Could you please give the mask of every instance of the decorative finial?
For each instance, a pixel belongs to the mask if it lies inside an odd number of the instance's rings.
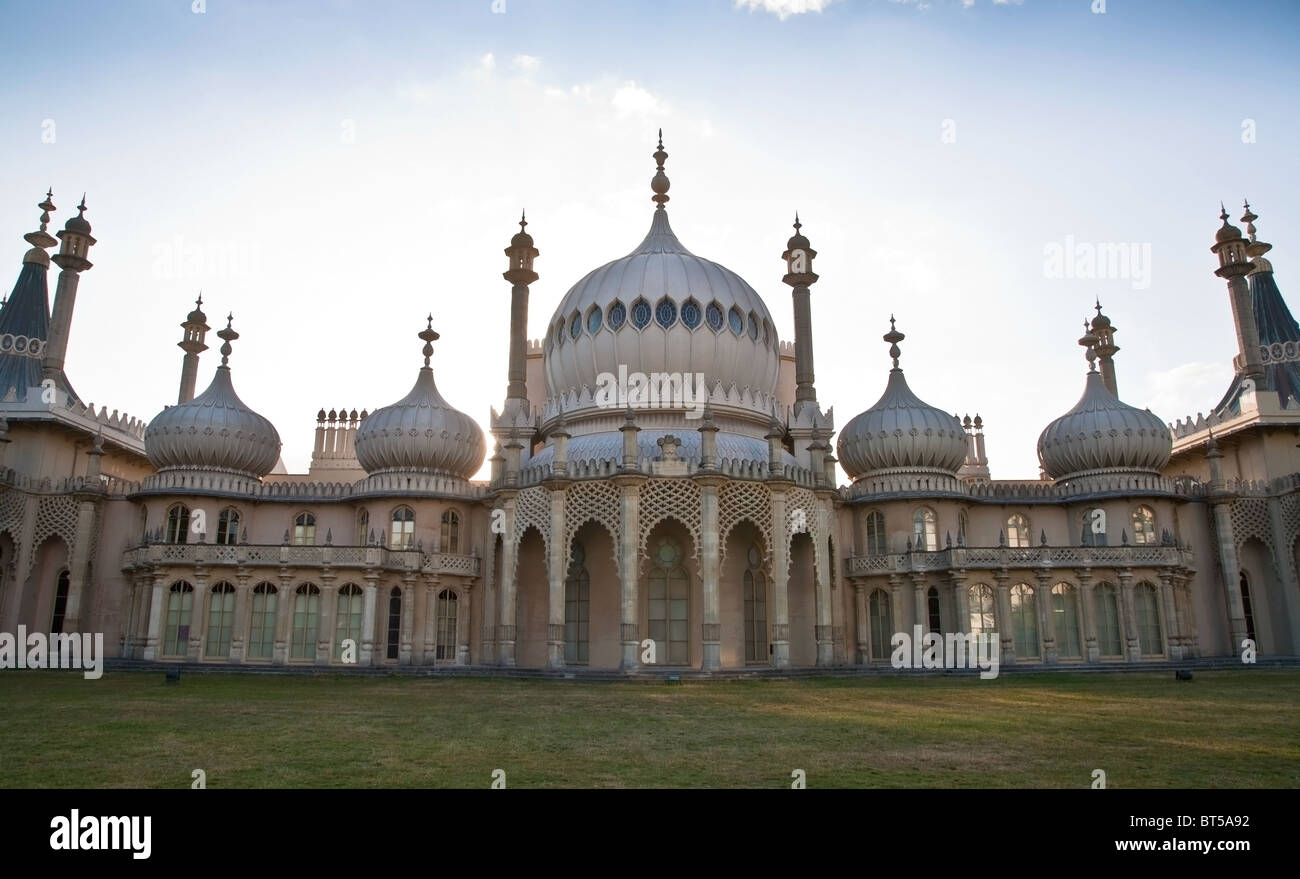
[[[652,199],[657,205],[657,210],[663,210],[666,203],[669,199],[667,193],[670,187],[670,182],[664,171],[664,163],[669,154],[663,149],[662,128],[659,133],[658,149],[652,155],[657,163],[657,174],[652,178],[651,187],[655,194]]]
[[[1224,204],[1221,200],[1221,212],[1220,217],[1226,226],[1228,220],[1228,216],[1225,209]]]
[[[86,195],[83,191],[83,195],[79,205],[78,206],[79,214],[83,214],[87,208],[85,201]]]
[[[527,224],[526,217],[526,210],[521,210],[521,217],[520,224],[521,232],[524,231]]]
[[[1085,318],[1083,323],[1084,327],[1084,335],[1078,340],[1078,344],[1086,348],[1086,352],[1085,356],[1089,364],[1089,373],[1096,372],[1096,366],[1095,361],[1097,357],[1095,347],[1098,342],[1098,338],[1092,331],[1091,323]]]
[[[239,338],[239,334],[232,329],[233,313],[228,313],[228,319],[227,327],[221,330],[216,334],[223,340],[223,344],[220,349],[222,356],[222,361],[221,366],[228,367],[228,359],[233,350],[230,342]]]
[[[797,233],[801,228],[801,224],[797,210],[793,226]]]
[[[50,213],[56,209],[52,201],[52,187],[47,192],[45,199],[38,206],[41,210],[39,230],[25,235],[24,239],[38,249],[43,250],[57,244],[57,240],[47,232],[48,225],[50,221]],[[48,265],[48,259],[44,264]]]
[[[893,369],[899,369],[899,360],[901,353],[898,343],[905,339],[905,335],[895,329],[895,317],[891,314],[890,320],[891,328],[890,332],[886,334],[882,337],[884,341],[890,343],[889,353],[893,361]]]
[[[1240,220],[1246,224],[1246,231],[1250,242],[1254,243],[1256,240],[1256,235],[1257,231],[1253,221],[1259,218],[1251,210],[1248,200],[1243,200],[1243,206],[1245,211]]]
[[[427,318],[427,325],[425,330],[421,331],[418,335],[419,338],[425,341],[422,351],[424,358],[424,364],[425,368],[429,368],[433,350],[432,342],[440,339],[440,334],[433,330],[432,325],[432,316],[430,312]]]

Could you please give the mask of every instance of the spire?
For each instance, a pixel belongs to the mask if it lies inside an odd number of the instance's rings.
[[[432,343],[440,338],[440,334],[432,329],[432,316],[430,312],[427,318],[427,326],[425,330],[421,331],[417,336],[425,342],[422,351],[424,358],[424,368],[430,368],[431,359],[433,352],[433,347]]]
[[[223,340],[223,344],[220,349],[222,356],[221,366],[228,369],[228,359],[233,350],[230,343],[239,338],[239,334],[232,329],[233,313],[228,313],[228,319],[227,327],[221,330],[216,334]]]
[[[1263,256],[1273,248],[1271,244],[1257,240],[1257,230],[1253,222],[1259,218],[1252,212],[1248,201],[1243,201],[1244,212],[1241,218],[1241,222],[1245,223],[1248,242],[1246,250],[1256,271],[1271,271],[1272,267]]]
[[[652,199],[657,205],[657,210],[663,211],[665,206],[670,197],[666,194],[670,187],[670,182],[664,171],[664,163],[669,154],[664,150],[662,136],[662,129],[659,129],[658,149],[651,155],[657,161],[657,172],[651,182],[651,187],[655,194]]]
[[[45,266],[49,266],[49,258],[45,251],[57,243],[57,239],[47,232],[48,225],[50,221],[50,213],[56,209],[52,201],[52,187],[47,191],[46,198],[38,206],[41,210],[39,230],[28,233],[23,238],[34,246],[24,257],[24,262],[36,262]]]
[[[904,334],[896,330],[895,321],[895,317],[891,314],[890,320],[891,330],[882,337],[884,341],[890,343],[889,353],[893,361],[893,370],[899,370],[899,360],[901,353],[898,343],[902,341],[906,338]]]

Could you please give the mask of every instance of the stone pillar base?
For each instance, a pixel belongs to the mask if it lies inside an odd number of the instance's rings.
[[[783,640],[772,642],[772,666],[778,668],[790,668],[789,642]]]

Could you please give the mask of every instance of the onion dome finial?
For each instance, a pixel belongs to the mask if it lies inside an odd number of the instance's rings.
[[[895,321],[895,317],[891,314],[890,320],[891,330],[882,337],[884,341],[890,343],[890,347],[889,352],[893,362],[893,369],[899,369],[899,359],[902,353],[897,343],[903,341],[906,337],[904,334],[896,330]]]
[[[432,343],[440,338],[440,334],[432,329],[432,316],[430,312],[427,318],[427,326],[425,330],[421,331],[418,335],[425,343],[422,351],[424,358],[424,366],[429,368],[433,350]]]
[[[222,366],[228,366],[228,359],[233,350],[230,343],[239,338],[239,333],[233,330],[232,326],[233,318],[233,313],[228,313],[228,322],[226,327],[218,332],[217,336],[223,340],[223,344],[220,350],[222,357]]]
[[[657,205],[657,210],[663,210],[666,203],[669,199],[668,193],[670,186],[670,182],[664,171],[664,164],[669,155],[663,148],[662,131],[660,127],[657,151],[651,155],[657,161],[657,174],[652,178],[651,187],[655,194],[652,199]]]

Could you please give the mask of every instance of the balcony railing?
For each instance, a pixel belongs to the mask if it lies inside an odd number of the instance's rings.
[[[428,553],[415,549],[400,550],[377,546],[335,546],[263,545],[245,544],[219,545],[206,544],[148,544],[129,549],[123,554],[122,569],[127,571],[168,566],[197,566],[224,567],[373,568],[387,571],[450,574],[473,577],[480,576],[481,560],[478,556],[444,553]]]
[[[1065,567],[1078,568],[1174,567],[1179,568],[1194,568],[1194,557],[1192,551],[1181,546],[1104,546],[1011,548],[1007,547],[951,547],[936,551],[921,551],[848,557],[845,561],[845,577],[957,569],[985,570]]]

